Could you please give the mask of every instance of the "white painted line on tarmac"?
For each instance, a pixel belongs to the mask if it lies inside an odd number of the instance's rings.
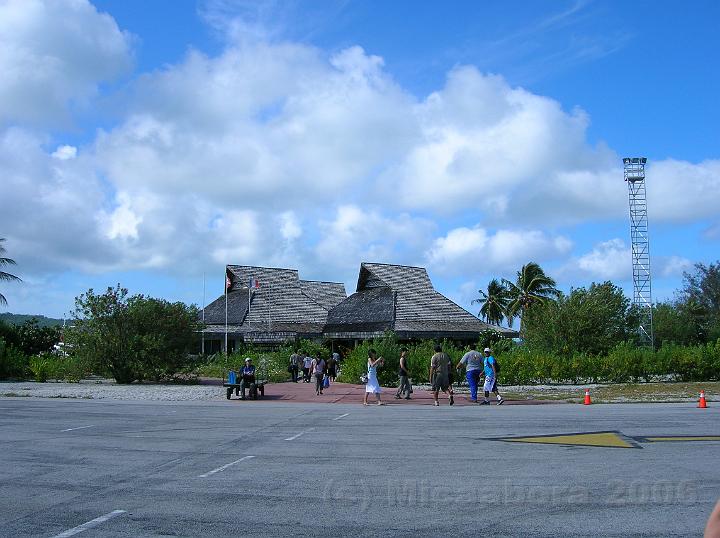
[[[312,428],[307,430],[306,430],[299,433],[291,437],[285,439],[285,441],[291,441],[296,439],[312,430]]]
[[[339,420],[349,415],[349,413],[345,413],[345,414],[339,416],[333,419],[334,421]]]
[[[72,536],[99,525],[126,512],[125,510],[114,510],[114,511],[99,517],[54,536],[53,538],[66,538]]]
[[[246,456],[244,457],[232,462],[215,469],[203,474],[198,476],[198,478],[205,478],[223,470],[231,466],[243,461],[250,459],[255,458],[255,456]]]
[[[87,426],[73,428],[70,428],[62,430],[60,431],[62,432],[66,432],[84,429],[92,427],[94,427],[94,425],[91,425]]]
[[[158,468],[173,464],[178,462],[182,461],[182,458],[178,458],[158,465]]]

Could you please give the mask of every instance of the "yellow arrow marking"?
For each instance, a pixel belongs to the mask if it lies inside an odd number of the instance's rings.
[[[645,437],[642,439],[652,442],[664,442],[666,441],[671,442],[694,441],[720,441],[720,436],[670,436],[666,437]]]
[[[580,433],[559,435],[543,436],[536,436],[496,439],[502,441],[511,442],[567,445],[618,448],[640,448],[637,444],[627,439],[617,432],[592,432],[588,433]]]

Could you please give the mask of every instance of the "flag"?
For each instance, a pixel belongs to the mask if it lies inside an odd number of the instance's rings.
[[[257,289],[260,288],[260,282],[255,278],[251,278],[249,282],[249,288],[253,289]]]
[[[226,292],[229,291],[232,285],[232,282],[228,273],[226,273],[226,280],[225,284]]]

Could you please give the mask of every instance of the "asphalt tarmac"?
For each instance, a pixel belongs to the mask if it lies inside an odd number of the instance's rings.
[[[475,407],[385,406],[276,402],[129,402],[58,399],[0,398],[0,536],[80,537],[197,536],[349,536],[699,536],[720,492],[720,440],[720,408],[696,409],[692,404],[492,406]]]

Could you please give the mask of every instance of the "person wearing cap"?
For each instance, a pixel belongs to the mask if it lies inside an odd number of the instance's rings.
[[[491,348],[485,348],[484,351],[485,358],[484,359],[484,366],[485,380],[483,389],[484,391],[484,398],[483,405],[489,405],[489,393],[492,392],[496,395],[497,401],[497,405],[503,405],[504,400],[499,393],[497,387],[497,375],[496,360],[491,354]]]
[[[245,360],[245,366],[241,369],[240,374],[241,379],[240,384],[241,396],[241,400],[246,400],[245,392],[246,388],[249,388],[251,392],[251,397],[254,393],[255,381],[255,367],[252,363],[252,359],[248,357]]]

